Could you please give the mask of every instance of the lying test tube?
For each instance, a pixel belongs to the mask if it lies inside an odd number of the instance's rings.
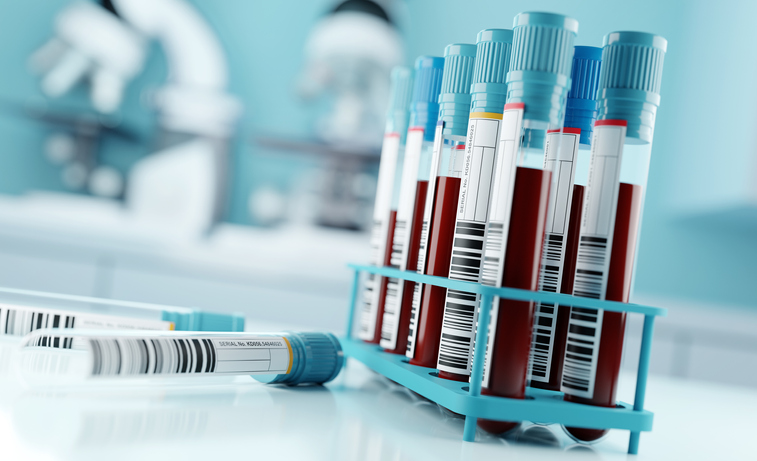
[[[301,333],[291,332],[258,334],[243,332],[214,333],[197,332],[78,330],[44,329],[32,332],[22,340],[16,366],[22,379],[31,386],[42,386],[106,382],[110,379],[140,379],[249,375],[261,382],[275,384],[322,384],[335,378],[343,366],[343,352],[336,337],[328,333]],[[54,347],[55,343],[62,344],[65,339],[70,344],[69,348]]]
[[[231,314],[207,312],[189,308],[70,295],[6,288],[0,288],[0,338],[19,338],[33,331],[44,328],[111,329],[134,330],[182,330],[205,331],[244,331],[244,315],[235,313]]]

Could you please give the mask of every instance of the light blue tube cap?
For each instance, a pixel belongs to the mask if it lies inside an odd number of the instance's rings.
[[[477,36],[475,64],[471,89],[471,113],[480,112],[503,113],[507,94],[507,85],[506,81],[511,55],[513,40],[513,31],[508,29],[486,29],[479,32]]]
[[[507,103],[525,103],[524,119],[546,122],[553,126],[559,126],[562,120],[566,97],[571,82],[570,77],[573,55],[573,44],[578,32],[578,21],[567,16],[551,13],[528,12],[518,14],[514,20],[514,31],[513,48],[507,80],[508,88]]]
[[[575,46],[571,75],[572,84],[567,97],[564,127],[581,128],[580,144],[590,145],[593,126],[597,116],[596,96],[600,74],[602,52],[602,48],[586,46]]]
[[[391,76],[390,100],[387,114],[387,118],[385,130],[386,133],[399,133],[403,144],[407,130],[409,119],[409,110],[412,91],[412,70],[406,67],[398,66],[392,69]]]
[[[416,59],[415,66],[415,76],[410,108],[410,127],[419,127],[424,128],[424,140],[433,142],[435,129],[439,114],[439,101],[444,65],[444,58],[429,56],[421,56]]]
[[[252,375],[253,378],[263,383],[295,385],[304,384],[322,384],[332,380],[338,375],[344,365],[344,358],[341,346],[337,338],[329,333],[302,333],[286,332],[285,336],[292,347],[292,368],[289,374],[263,375]]]
[[[470,91],[477,46],[470,44],[452,44],[445,47],[444,59],[445,59],[441,91],[439,99],[440,106],[439,119],[445,122],[443,134],[447,135],[466,137],[471,101]]]
[[[660,103],[660,91],[664,57],[667,47],[667,40],[661,36],[640,32],[621,31],[611,33],[604,37],[602,56],[603,61],[597,96],[599,120],[620,119],[627,121],[627,137],[635,138],[647,143],[652,141],[657,110]]]
[[[191,312],[162,311],[162,320],[169,321],[174,323],[174,329],[178,331],[214,331],[218,332],[237,331],[244,331],[245,316],[240,313],[227,314],[195,310]]]

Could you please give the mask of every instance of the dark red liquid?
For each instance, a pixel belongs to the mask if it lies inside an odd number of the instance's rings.
[[[548,206],[551,172],[538,169],[518,167],[516,172],[512,207],[503,276],[502,286],[537,291]],[[512,398],[523,399],[525,395],[534,316],[534,302],[500,299],[497,321],[494,331],[495,336],[491,353],[491,364],[488,386],[482,389],[483,394]],[[489,432],[499,435],[516,427],[520,423],[479,419],[479,426]]]
[[[563,276],[559,293],[572,294],[575,274],[577,253],[579,241],[580,227],[582,216],[585,186],[574,185],[567,233],[565,243],[565,250]],[[561,380],[570,314],[570,306],[558,306],[552,349],[552,356],[548,383],[541,382],[532,380],[530,386],[537,388],[559,391]]]
[[[449,273],[461,179],[441,176],[437,180],[433,213],[429,230],[428,246],[426,262],[426,274],[435,276],[448,277]],[[414,357],[410,360],[411,364],[435,369],[437,363],[446,294],[446,288],[429,285],[424,286],[419,313]]]
[[[618,202],[608,277],[606,300],[628,303],[630,294],[632,274],[642,205],[642,186],[620,183]],[[618,379],[621,363],[622,351],[625,329],[626,313],[604,311],[593,399],[590,399],[566,395],[564,400],[592,405],[615,408]],[[607,430],[576,428],[568,427],[568,431],[579,440],[588,441],[595,440],[607,433]]]
[[[422,230],[423,217],[428,187],[428,181],[418,181],[416,189],[416,194],[412,219],[410,230],[410,239],[408,249],[407,265],[405,269],[416,270]],[[404,289],[402,294],[400,316],[398,330],[395,348],[390,350],[386,349],[387,352],[404,355],[406,353],[412,304],[412,300],[415,282],[404,281]]]
[[[383,322],[384,303],[387,287],[388,279],[384,277],[379,277],[378,283],[380,287],[379,292],[377,314],[373,339],[365,342],[373,344],[379,344]],[[383,266],[389,266],[390,264],[396,219],[397,211],[392,209],[390,212],[388,224],[387,240],[383,262]]]

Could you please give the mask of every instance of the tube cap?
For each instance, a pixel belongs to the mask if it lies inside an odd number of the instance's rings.
[[[300,333],[288,332],[285,336],[289,341],[292,348],[292,369],[289,374],[267,375],[251,375],[258,381],[270,384],[285,384],[289,385],[310,384],[322,384],[332,380],[338,375],[342,368],[344,361],[342,348],[337,338],[329,333]]]
[[[398,133],[403,140],[408,128],[410,99],[412,91],[412,70],[406,67],[400,66],[392,68],[391,78],[390,100],[387,115],[385,133]]]
[[[507,103],[520,102],[525,104],[524,119],[543,121],[555,126],[562,122],[563,109],[567,92],[570,86],[570,76],[573,54],[573,44],[578,31],[578,21],[567,16],[551,13],[527,12],[518,14],[514,20],[514,31],[513,48],[507,80],[508,90]]]
[[[571,75],[571,88],[567,95],[566,109],[564,127],[581,128],[580,144],[590,145],[594,122],[597,116],[596,103],[596,94],[599,80],[602,54],[602,48],[585,46],[575,46]]]
[[[444,68],[439,101],[440,105],[439,120],[445,121],[444,134],[449,135],[466,137],[471,101],[470,91],[477,46],[469,44],[452,44],[445,47],[444,60]]]
[[[245,316],[240,313],[227,314],[212,312],[207,312],[198,310],[194,310],[189,313],[170,311],[162,311],[162,320],[169,321],[174,323],[174,329],[178,331],[214,331],[218,332],[233,331],[244,331]]]
[[[425,129],[424,136],[425,141],[433,141],[439,113],[439,98],[444,66],[444,59],[440,57],[426,56],[421,56],[416,59],[415,66],[415,78],[410,107],[410,127],[421,127]]]
[[[627,120],[627,137],[636,138],[644,142],[652,142],[656,113],[660,103],[660,91],[664,57],[667,47],[667,40],[663,37],[647,33],[622,31],[611,33],[604,37],[604,45],[602,55],[603,62],[597,95],[599,120],[612,119]]]
[[[507,90],[506,79],[510,61],[513,39],[513,31],[508,29],[486,29],[479,32],[477,36],[475,65],[471,90],[471,113],[480,112],[503,113],[506,100]]]

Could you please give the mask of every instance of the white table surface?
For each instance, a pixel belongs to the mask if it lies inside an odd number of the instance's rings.
[[[324,387],[286,388],[259,384],[248,377],[191,379],[155,386],[114,384],[74,388],[37,390],[23,387],[8,367],[0,367],[0,459],[87,460],[164,460],[283,459],[316,460],[410,460],[585,459],[626,459],[627,431],[613,431],[605,440],[592,446],[576,445],[566,437],[559,426],[531,426],[502,440],[479,432],[476,443],[461,442],[463,421],[443,412],[438,406],[371,372],[358,362],[351,361],[339,377]],[[757,449],[752,438],[757,434],[757,390],[652,376],[648,384],[648,408],[656,413],[654,432],[642,434],[639,459],[672,460],[697,459],[757,459]],[[633,380],[630,375],[621,377],[621,399],[633,394]]]

